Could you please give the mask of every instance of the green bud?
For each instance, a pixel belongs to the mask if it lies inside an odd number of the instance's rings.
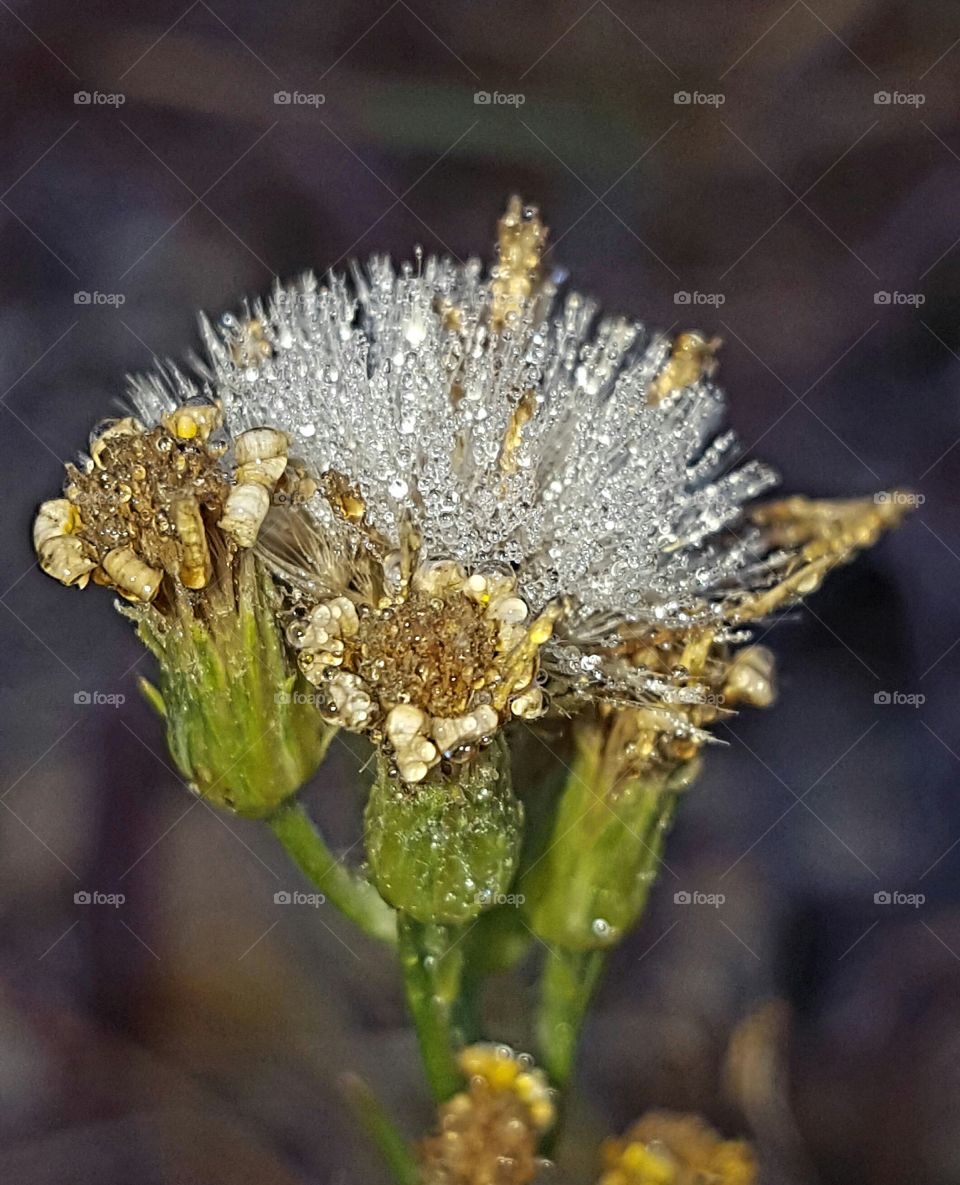
[[[679,792],[694,776],[694,762],[670,768],[654,766],[639,776],[617,777],[617,763],[605,749],[607,734],[598,722],[577,729],[577,751],[557,808],[552,830],[540,858],[533,862],[519,885],[533,931],[547,943],[570,951],[598,949],[616,944],[638,919],[659,868],[659,858]]]
[[[269,816],[317,770],[334,731],[322,721],[307,687],[290,664],[276,617],[276,592],[272,581],[252,555],[244,554],[224,572],[220,581],[199,593],[177,592],[175,601],[161,613],[155,606],[139,606],[123,610],[137,622],[140,637],[159,660],[159,690],[143,681],[147,697],[166,719],[169,750],[179,770],[201,797],[251,819]]]
[[[377,774],[366,809],[366,846],[373,879],[384,899],[398,910],[423,923],[454,925],[469,921],[486,908],[493,907],[509,887],[518,863],[524,810],[512,791],[508,751],[501,737],[452,775],[435,773],[419,784],[406,784],[391,772],[387,758],[378,757]]]

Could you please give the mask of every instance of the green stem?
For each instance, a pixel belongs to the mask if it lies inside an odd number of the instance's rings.
[[[562,1089],[567,1085],[573,1069],[580,1032],[591,1000],[599,980],[606,958],[606,951],[601,949],[577,951],[551,948],[546,957],[541,984],[541,1001],[538,1019],[538,1038],[543,1064],[555,1086]]]
[[[466,1045],[474,1043],[480,1040],[483,1027],[483,1012],[482,1003],[484,983],[483,974],[470,966],[469,952],[466,953],[461,978],[460,990],[452,1011],[452,1020],[461,1044]]]
[[[455,1018],[459,1002],[464,953],[457,945],[460,928],[415,921],[407,915],[398,914],[397,924],[400,958],[404,979],[406,999],[416,1030],[427,1077],[436,1101],[444,1101],[461,1088],[463,1079],[456,1062],[456,1051],[462,1040]]]
[[[344,1089],[351,1106],[359,1121],[378,1149],[385,1164],[397,1185],[417,1185],[422,1179],[410,1144],[397,1128],[367,1084],[357,1077],[349,1074],[344,1081]]]
[[[320,889],[327,899],[369,936],[391,943],[396,942],[396,921],[394,912],[381,898],[373,886],[353,873],[335,857],[301,805],[294,800],[289,800],[266,820],[294,862],[309,880]]]

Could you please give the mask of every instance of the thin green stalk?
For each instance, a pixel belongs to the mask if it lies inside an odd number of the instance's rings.
[[[407,915],[399,914],[397,920],[400,959],[404,978],[406,999],[416,1030],[427,1077],[435,1099],[442,1102],[461,1088],[463,1079],[457,1065],[456,1052],[462,1041],[457,1022],[463,964],[463,950],[456,945],[460,928],[416,921]]]
[[[607,952],[602,949],[575,951],[552,948],[547,953],[541,981],[541,1001],[538,1019],[538,1037],[542,1060],[553,1084],[560,1089],[566,1087],[573,1069],[581,1028],[604,966]]]
[[[483,974],[470,966],[469,952],[465,952],[459,992],[452,1009],[451,1020],[457,1036],[459,1045],[467,1045],[479,1041],[483,1030],[483,1000],[484,978]]]
[[[344,1091],[357,1118],[377,1148],[396,1185],[417,1185],[422,1179],[410,1144],[393,1122],[367,1084],[355,1075],[349,1075],[344,1080]]]
[[[488,978],[494,975],[502,975],[513,967],[528,949],[533,937],[529,927],[524,923],[518,905],[511,904],[497,906],[484,912],[471,923],[459,945],[463,952],[463,966],[459,998],[453,1015],[463,1044],[467,1045],[480,1041],[484,1031],[484,992]]]
[[[311,882],[347,917],[368,935],[392,944],[396,942],[396,918],[393,910],[385,903],[371,884],[355,875],[335,857],[301,805],[294,800],[290,800],[268,818],[267,822],[294,862]]]

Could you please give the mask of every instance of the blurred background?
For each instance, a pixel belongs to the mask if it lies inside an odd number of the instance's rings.
[[[370,1079],[410,1133],[423,1131],[431,1116],[392,961],[328,910],[274,905],[274,892],[302,886],[268,833],[194,801],[170,768],[159,727],[135,689],[150,663],[106,594],[67,592],[36,570],[28,537],[34,507],[59,492],[62,468],[122,391],[124,374],[195,346],[195,309],[217,312],[310,265],[321,271],[375,251],[408,258],[414,248],[490,258],[494,224],[510,191],[539,203],[552,232],[552,260],[605,304],[665,329],[697,327],[724,337],[721,373],[744,444],[782,470],[785,489],[827,496],[909,486],[924,498],[911,521],[769,634],[783,670],[778,708],[737,718],[683,807],[647,918],[614,955],[586,1039],[560,1181],[593,1180],[597,1142],[655,1105],[701,1112],[729,1134],[752,1133],[764,1159],[763,1181],[794,1185],[945,1185],[960,1181],[960,599],[960,400],[960,10],[947,0],[841,0],[482,3],[199,0],[144,4],[0,1],[0,254],[0,479],[2,499],[0,890],[0,1181],[26,1185],[381,1183],[384,1174],[345,1110],[339,1080],[349,1070]],[[357,843],[361,803],[356,756],[339,746],[309,796],[339,851]],[[522,1043],[536,960],[494,985],[489,1018],[495,1035]],[[723,894],[720,907],[677,904],[675,892]]]

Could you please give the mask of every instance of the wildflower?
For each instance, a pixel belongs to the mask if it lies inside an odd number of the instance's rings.
[[[597,1185],[737,1185],[754,1185],[757,1179],[757,1169],[750,1145],[744,1141],[723,1140],[713,1129],[697,1116],[658,1111],[648,1113],[633,1125],[623,1137],[606,1141],[602,1151],[604,1170]]]
[[[555,1104],[544,1077],[527,1056],[518,1055],[506,1047],[478,1043],[461,1050],[460,1066],[469,1084],[440,1107],[438,1132],[422,1142],[420,1152],[423,1178],[427,1185],[524,1185],[533,1180],[543,1163],[537,1156],[538,1142],[555,1120]]]
[[[263,496],[248,499],[252,523],[266,514],[257,547],[286,589],[286,632],[327,721],[368,736],[390,756],[403,782],[415,783],[472,757],[510,720],[534,720],[548,710],[573,711],[589,700],[655,710],[659,733],[696,747],[705,737],[688,706],[709,690],[702,678],[662,659],[683,649],[676,640],[698,632],[718,654],[745,640],[744,623],[805,594],[833,564],[865,544],[864,503],[835,512],[787,502],[763,516],[751,506],[777,479],[758,461],[736,465],[737,442],[722,426],[724,399],[712,380],[718,341],[690,331],[672,343],[633,320],[597,317],[596,304],[573,292],[560,299],[542,264],[546,233],[536,210],[513,200],[500,224],[498,257],[487,279],[478,260],[422,259],[396,269],[383,257],[321,286],[310,274],[216,325],[202,324],[209,359],[198,384],[173,374],[135,384],[133,401],[146,415],[167,409],[187,392],[219,399],[232,432],[268,427],[284,434],[303,465],[291,491],[267,514]],[[877,529],[895,522],[899,504],[890,502],[887,516],[868,515]],[[651,646],[663,648],[653,666],[642,660]]]
[[[91,581],[114,589],[127,603],[123,610],[160,663],[160,691],[145,683],[145,691],[166,720],[171,752],[181,772],[199,794],[244,815],[268,815],[310,776],[324,754],[330,735],[297,683],[277,621],[277,595],[271,576],[249,550],[287,466],[287,437],[274,429],[256,428],[228,437],[219,404],[210,400],[168,401],[154,415],[128,416],[104,424],[92,435],[88,455],[66,466],[64,497],[43,503],[34,522],[34,540],[41,568],[65,584],[83,587]]]
[[[544,1074],[505,1047],[460,1045],[478,1030],[478,979],[535,934],[547,948],[537,1029],[542,1063],[558,1087],[569,1079],[579,1030],[605,955],[643,909],[678,794],[692,781],[711,728],[741,703],[768,706],[776,696],[772,655],[752,637],[756,624],[815,591],[825,576],[900,522],[907,499],[758,501],[778,480],[760,461],[741,462],[715,379],[719,340],[690,329],[672,341],[625,317],[600,318],[593,300],[559,290],[545,266],[546,230],[536,210],[512,199],[499,224],[494,266],[423,257],[397,268],[382,256],[320,285],[311,274],[201,329],[207,355],[190,376],[171,366],[132,381],[129,414],[102,426],[33,525],[40,568],[67,585],[101,584],[116,591],[160,665],[160,687],[147,693],[166,719],[171,753],[197,792],[244,815],[266,818],[303,872],[369,933],[396,941],[428,1078],[441,1106],[440,1130],[420,1147],[424,1179],[442,1185],[524,1185],[538,1172],[537,1145],[556,1117]],[[723,1141],[697,1119],[653,1113],[608,1147],[604,1185],[753,1185],[754,1167],[746,1145]],[[374,744],[376,775],[364,817],[371,884],[337,862],[293,795],[321,760],[335,726],[366,736]],[[533,823],[523,845],[524,811],[512,784],[508,727],[548,714],[575,717],[575,760],[562,790],[525,795]],[[476,950],[499,918],[464,940],[481,910],[494,909],[517,875],[522,845],[527,857],[513,916],[501,930],[501,955]]]
[[[702,746],[711,739],[710,729],[742,706],[769,707],[777,696],[773,652],[760,645],[735,645],[750,638],[745,626],[814,591],[828,572],[874,541],[902,518],[903,498],[818,502],[798,497],[748,507],[747,518],[759,531],[776,581],[754,591],[744,588],[731,595],[718,622],[684,626],[623,625],[608,661],[641,671],[674,690],[639,707],[604,699],[578,716],[574,729],[575,753],[542,856],[535,861],[524,884],[532,926],[541,938],[568,952],[614,945],[639,917],[660,863],[663,844],[681,792],[696,779]]]
[[[209,585],[213,572],[212,548],[251,547],[271,494],[286,466],[287,441],[283,434],[267,428],[241,433],[234,444],[236,463],[234,479],[222,463],[227,447],[219,405],[195,400],[178,406],[171,402],[150,428],[132,416],[109,421],[91,436],[89,455],[66,466],[65,497],[43,503],[34,524],[34,543],[42,570],[64,583],[85,587],[91,577],[132,602],[153,603],[165,582],[195,591]]]

